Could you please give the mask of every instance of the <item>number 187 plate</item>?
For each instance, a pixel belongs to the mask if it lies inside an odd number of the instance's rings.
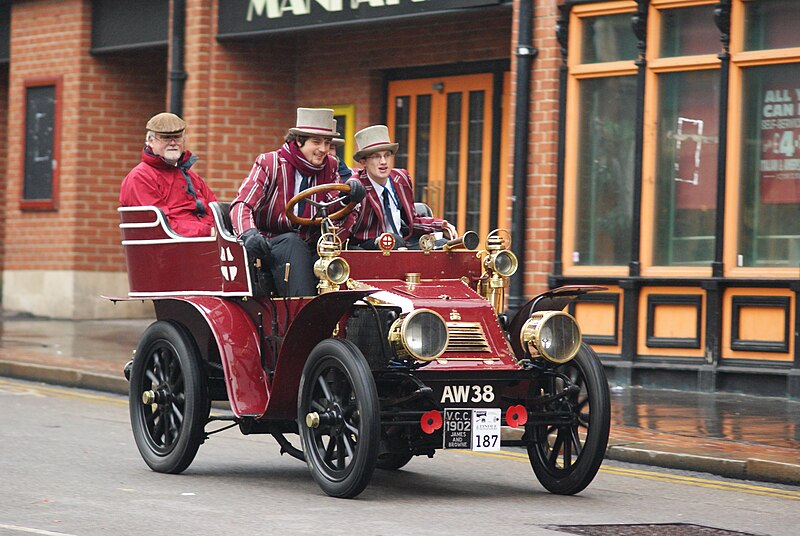
[[[483,451],[500,450],[501,437],[501,410],[497,408],[476,408],[472,409],[444,409],[444,420],[443,447],[447,449],[470,449],[474,451]]]

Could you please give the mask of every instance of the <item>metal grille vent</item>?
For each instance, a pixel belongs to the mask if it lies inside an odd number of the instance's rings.
[[[476,352],[490,352],[490,347],[486,339],[484,332],[480,323],[476,322],[446,322],[449,338],[448,345],[445,352],[471,353]]]

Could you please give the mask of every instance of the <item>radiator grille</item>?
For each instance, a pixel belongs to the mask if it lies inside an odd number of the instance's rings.
[[[476,352],[490,352],[490,347],[487,341],[481,324],[477,322],[446,322],[449,336],[448,345],[445,352],[471,353]]]

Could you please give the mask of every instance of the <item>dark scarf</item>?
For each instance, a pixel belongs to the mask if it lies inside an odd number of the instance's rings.
[[[196,213],[199,217],[203,217],[206,213],[206,208],[203,202],[198,197],[190,176],[188,172],[191,167],[199,158],[188,151],[184,151],[176,164],[171,164],[167,162],[160,156],[152,152],[149,147],[145,147],[144,152],[146,156],[150,157],[149,160],[169,168],[175,167],[180,170],[186,181],[186,193],[190,195],[195,199],[196,207]]]
[[[298,145],[292,142],[286,142],[278,151],[279,156],[286,160],[290,169],[287,175],[293,179],[297,170],[302,175],[316,177],[316,184],[323,184],[335,182],[335,172],[334,167],[330,165],[330,159],[326,158],[321,166],[314,165],[305,159]]]

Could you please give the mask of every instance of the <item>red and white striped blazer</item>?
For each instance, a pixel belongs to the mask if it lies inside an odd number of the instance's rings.
[[[383,205],[368,176],[365,169],[354,170],[353,178],[358,178],[364,186],[366,191],[366,196],[354,212],[355,216],[344,225],[349,226],[352,241],[358,243],[375,238],[386,231]],[[403,238],[407,240],[413,236],[419,236],[423,234],[441,231],[446,220],[429,217],[419,217],[414,208],[414,200],[412,183],[408,170],[395,168],[390,173],[390,178],[394,191],[398,196],[405,221],[409,223],[407,233]]]
[[[308,241],[315,240],[319,233],[319,227],[297,226],[291,223],[285,213],[286,205],[294,194],[295,184],[295,175],[287,170],[287,161],[279,156],[277,151],[260,154],[256,159],[248,177],[244,180],[230,208],[231,222],[237,237],[250,228],[258,228],[266,237],[271,238],[288,232],[297,231],[301,238]],[[316,201],[330,201],[338,197],[338,192],[331,192],[327,197],[317,194],[311,197]],[[336,159],[329,155],[327,165],[334,169],[338,167]],[[315,177],[310,186],[319,185]],[[338,179],[338,172],[334,176]]]

